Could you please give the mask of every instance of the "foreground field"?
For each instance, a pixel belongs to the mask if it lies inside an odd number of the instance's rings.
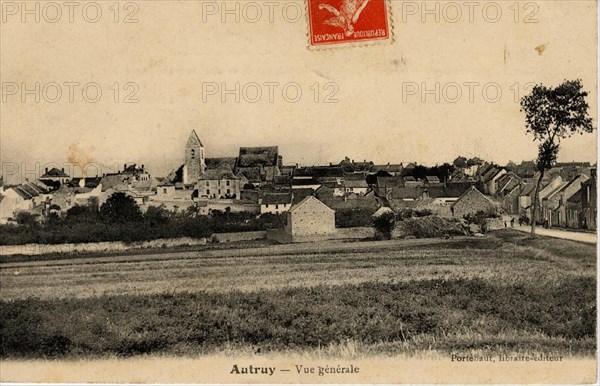
[[[350,351],[356,355],[389,354],[415,354],[426,352],[536,352],[591,356],[595,350],[596,301],[596,246],[555,239],[528,240],[522,232],[503,231],[482,239],[466,238],[450,240],[402,240],[387,242],[332,243],[190,253],[14,263],[0,264],[1,357],[122,356],[151,353],[193,354],[217,352],[228,349],[250,352],[324,350],[334,355]]]

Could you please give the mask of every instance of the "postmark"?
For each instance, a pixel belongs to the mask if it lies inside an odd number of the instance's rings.
[[[392,38],[391,16],[388,7],[387,0],[308,0],[309,47],[323,47],[341,45],[349,45],[368,42],[376,42],[380,43],[391,42]]]

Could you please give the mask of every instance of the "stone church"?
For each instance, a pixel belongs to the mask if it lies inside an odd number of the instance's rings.
[[[183,184],[186,185],[196,184],[201,176],[203,175],[206,169],[206,165],[204,153],[204,147],[195,130],[192,131],[187,141],[185,149],[185,162],[183,168]]]

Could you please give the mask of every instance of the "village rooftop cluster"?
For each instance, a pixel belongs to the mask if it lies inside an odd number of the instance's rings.
[[[531,220],[534,193],[538,176],[534,162],[509,163],[503,166],[477,159],[457,158],[451,163],[429,168],[414,163],[377,165],[365,160],[358,162],[347,158],[336,164],[306,167],[285,164],[277,146],[263,147],[240,147],[237,157],[211,158],[205,156],[205,147],[196,132],[192,130],[184,149],[184,163],[165,177],[152,177],[143,165],[127,164],[118,172],[90,178],[73,178],[58,168],[47,169],[40,179],[6,187],[0,178],[0,224],[14,223],[18,213],[27,212],[43,218],[51,214],[63,215],[73,206],[92,206],[98,208],[114,193],[121,192],[133,198],[143,212],[152,206],[160,206],[171,211],[193,210],[202,215],[209,215],[213,210],[262,214],[282,214],[293,211],[301,205],[307,205],[301,212],[308,217],[299,225],[305,225],[305,233],[327,233],[335,226],[332,219],[338,211],[365,210],[375,212],[384,206],[398,213],[404,210],[420,211],[446,218],[460,219],[479,212],[508,215],[526,222]],[[586,162],[558,163],[543,176],[536,222],[548,227],[596,229],[596,166]],[[314,212],[311,216],[306,209],[312,207]]]

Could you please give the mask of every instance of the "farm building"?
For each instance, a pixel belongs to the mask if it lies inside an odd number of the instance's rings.
[[[313,196],[308,196],[290,209],[287,216],[286,232],[293,237],[296,236],[305,236],[330,234],[335,232],[335,211],[323,203]]]
[[[475,214],[481,211],[488,214],[495,214],[497,211],[497,206],[491,199],[487,197],[476,188],[472,187],[455,201],[452,205],[451,210],[453,216],[459,218],[466,216],[464,215]]]

